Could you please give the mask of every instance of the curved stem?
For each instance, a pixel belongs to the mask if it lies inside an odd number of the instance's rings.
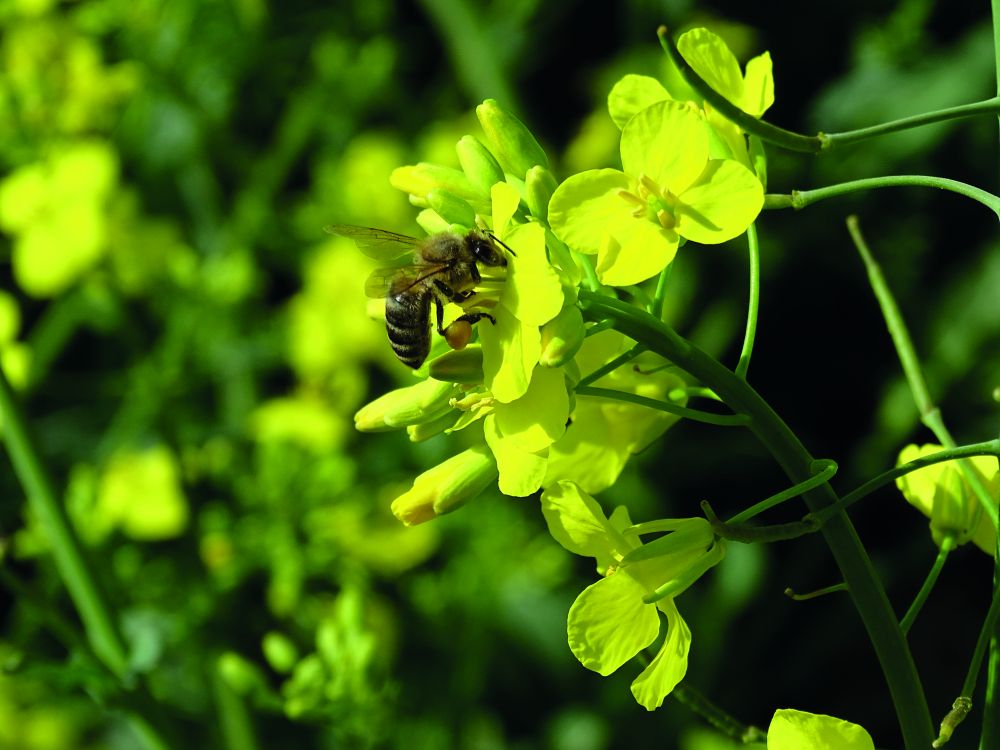
[[[751,223],[747,230],[749,265],[749,297],[745,335],[741,353],[735,372],[739,377],[746,379],[755,337],[759,307],[760,273],[759,243],[755,224]]]
[[[887,187],[906,186],[918,186],[935,188],[957,193],[973,199],[989,208],[1000,217],[1000,197],[965,183],[945,178],[919,175],[894,175],[856,180],[807,191],[794,191],[790,194],[769,194],[765,196],[764,209],[796,208],[800,209],[822,200],[861,191]]]
[[[589,386],[579,386],[575,389],[578,396],[590,396],[627,402],[669,413],[680,417],[718,426],[744,426],[749,422],[748,418],[741,414],[724,415],[690,409],[667,402],[613,389],[608,389]]]
[[[942,545],[928,575],[911,605],[900,622],[900,626],[904,634],[907,634],[933,588],[943,567],[948,555],[956,545],[953,537],[947,535],[942,541]]]
[[[823,525],[821,532],[832,552],[878,657],[887,682],[907,750],[924,750],[933,738],[930,714],[913,659],[889,602],[867,554],[850,521],[842,512]],[[588,313],[600,317],[615,317],[617,329],[692,374],[718,394],[735,412],[750,415],[749,428],[769,451],[793,482],[805,481],[812,476],[813,458],[786,424],[751,386],[660,321],[644,312],[609,297],[581,291],[580,298]],[[839,500],[829,484],[824,484],[804,494],[805,501],[812,512],[833,504]]]
[[[26,494],[29,505],[42,527],[49,543],[55,564],[84,625],[87,639],[94,653],[116,677],[122,678],[127,670],[126,652],[110,610],[84,556],[82,549],[55,494],[48,474],[31,439],[7,378],[0,367],[0,417],[3,423],[2,435],[15,471]]]
[[[642,345],[636,345],[591,373],[582,378],[577,385],[577,390],[582,387],[585,387],[617,369],[617,368],[638,356],[646,350]]]
[[[670,696],[699,716],[725,735],[743,744],[766,741],[766,732],[752,725],[745,725],[714,704],[702,694],[690,686],[686,680],[682,680],[671,692]]]
[[[863,128],[837,133],[820,133],[818,137],[822,140],[824,150],[887,134],[945,121],[987,114],[1000,114],[1000,96],[988,99],[977,102],[945,108]]]
[[[743,524],[760,514],[788,500],[799,496],[812,489],[828,482],[837,473],[838,465],[833,460],[821,460],[816,462],[814,467],[819,469],[813,476],[806,480],[771,496],[761,501],[730,519],[726,524]]]

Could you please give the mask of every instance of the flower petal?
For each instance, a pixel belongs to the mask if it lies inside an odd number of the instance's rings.
[[[621,224],[610,229],[599,251],[596,269],[598,277],[603,284],[614,286],[625,286],[638,283],[656,275],[675,257],[679,242],[677,235],[674,231],[666,230],[646,219],[631,218],[631,222]]]
[[[688,104],[671,100],[657,102],[635,114],[623,128],[621,143],[621,155],[624,172],[635,180],[645,174],[663,189],[678,194],[690,186],[704,170],[709,154],[709,135],[706,124]]]
[[[496,426],[500,433],[521,450],[532,452],[540,451],[548,447],[564,434],[569,413],[569,399],[563,370],[537,367],[533,371],[528,389],[522,397],[510,403],[499,403],[495,406]]]
[[[608,108],[611,117],[619,129],[623,128],[630,118],[638,112],[656,102],[670,99],[668,92],[658,80],[649,76],[628,74],[615,83],[608,97]]]
[[[619,536],[595,499],[581,490],[575,482],[561,481],[543,491],[541,498],[542,512],[551,535],[567,550],[581,556],[608,557],[618,545]]]
[[[539,223],[516,225],[503,239],[515,250],[516,256],[508,260],[508,275],[501,298],[501,303],[524,323],[539,326],[553,319],[562,309],[564,295],[558,274],[549,262],[545,247],[545,230]]]
[[[501,492],[506,495],[518,497],[525,497],[538,490],[544,477],[547,459],[545,455],[521,450],[509,439],[502,436],[497,428],[495,414],[490,414],[484,421],[484,433],[487,444],[493,453],[499,473],[498,485]]]
[[[541,351],[541,339],[538,327],[518,320],[507,308],[501,305],[495,308],[496,326],[484,321],[478,326],[483,354],[484,382],[499,402],[507,403],[522,397],[529,387],[531,376]]]
[[[504,182],[494,184],[491,188],[493,231],[499,236],[506,234],[507,226],[517,209],[520,201],[520,195],[514,187]]]
[[[759,117],[774,103],[774,83],[772,69],[772,62],[769,52],[765,52],[747,62],[746,69],[742,109],[755,117]]]
[[[704,244],[719,244],[742,234],[756,218],[763,206],[763,188],[757,177],[744,166],[732,160],[714,160],[709,162],[705,171],[696,184],[680,196],[683,205],[678,205],[676,230],[678,234],[690,240]]]
[[[568,178],[558,186],[550,201],[548,212],[550,226],[557,237],[571,248],[581,252],[593,254],[597,253],[608,228],[636,220],[631,213],[635,208],[618,195],[620,191],[631,191],[634,186],[633,181],[621,171],[610,169],[583,171]]]
[[[582,665],[606,677],[654,641],[659,631],[659,619],[656,608],[642,601],[645,589],[626,574],[613,574],[594,583],[582,592],[571,607],[568,616],[567,629],[569,646]]]
[[[678,611],[672,598],[660,603],[661,610],[665,612],[668,624],[667,636],[658,654],[649,665],[631,685],[631,690],[638,703],[651,712],[660,706],[665,698],[681,680],[686,673],[691,640],[690,630]]]
[[[825,715],[818,715],[791,709],[780,709],[775,712],[768,729],[767,740],[768,750],[874,750],[873,740],[866,730],[857,724]]]
[[[704,28],[696,28],[683,33],[677,40],[677,46],[682,56],[700,77],[712,88],[738,107],[742,107],[744,84],[738,61],[723,40],[717,35]]]

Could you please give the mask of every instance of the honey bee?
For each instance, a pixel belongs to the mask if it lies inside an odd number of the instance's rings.
[[[443,326],[444,303],[448,301],[459,303],[469,300],[482,278],[476,263],[491,267],[505,267],[508,261],[497,245],[513,251],[488,231],[475,229],[462,236],[447,231],[420,239],[380,229],[338,224],[325,227],[327,232],[354,240],[362,252],[376,260],[390,260],[411,252],[412,263],[375,269],[366,280],[365,293],[372,298],[385,298],[385,318],[388,337],[395,354],[403,364],[416,369],[424,362],[431,348],[430,313],[432,302],[436,310],[436,329],[454,349],[463,348],[471,336],[473,324],[484,318],[495,324],[495,318],[487,312],[472,312],[464,314],[447,327]]]

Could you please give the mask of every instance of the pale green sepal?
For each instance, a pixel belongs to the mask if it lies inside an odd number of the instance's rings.
[[[492,452],[499,472],[498,487],[503,494],[516,497],[526,497],[539,489],[545,474],[547,456],[545,451],[537,453],[523,451],[510,439],[502,435],[497,427],[495,414],[489,414],[484,421],[484,433],[487,444]]]
[[[575,290],[583,278],[583,271],[564,242],[557,237],[550,229],[546,229],[545,241],[551,263],[559,272],[564,283],[573,293],[568,293],[564,289],[564,294],[568,303],[571,297],[575,297]]]
[[[538,363],[544,367],[560,367],[573,358],[585,339],[585,328],[582,312],[576,304],[566,304],[556,317],[542,326],[541,333],[541,354]]]
[[[766,193],[767,185],[767,160],[765,147],[761,139],[756,136],[752,135],[749,138],[749,151],[748,155],[752,169],[756,174]]]
[[[573,481],[563,480],[549,487],[542,493],[541,500],[542,513],[552,537],[567,550],[575,554],[603,559],[610,557],[612,553],[623,541],[604,514],[602,509],[595,499],[583,491]]]
[[[429,372],[431,377],[437,380],[465,384],[483,384],[483,359],[482,346],[475,344],[470,344],[463,349],[449,351],[429,363]]]
[[[604,676],[609,675],[655,640],[659,630],[659,620],[656,607],[641,602],[646,590],[636,581],[624,573],[615,573],[589,586],[577,597],[568,614],[567,630],[569,647],[582,665]]]
[[[431,208],[452,225],[459,225],[467,229],[475,225],[476,212],[468,201],[444,189],[433,189],[427,195],[427,199]]]
[[[868,732],[859,725],[827,715],[818,715],[792,709],[780,709],[775,712],[768,729],[767,738],[767,750],[874,750],[874,743]]]
[[[757,177],[741,164],[728,160],[712,160],[696,184],[681,195],[682,205],[678,206],[676,232],[687,239],[704,244],[719,244],[742,234],[757,217],[763,206],[763,188]]]
[[[521,451],[538,452],[548,447],[565,433],[569,410],[569,401],[564,376],[560,370],[538,367],[533,372],[528,389],[522,397],[511,403],[497,403],[495,407],[496,427],[502,435]]]
[[[390,174],[390,185],[422,201],[419,205],[427,206],[427,196],[432,190],[441,189],[472,202],[479,198],[477,190],[465,174],[456,169],[423,162],[415,165],[410,165],[397,168]]]
[[[633,74],[628,74],[615,83],[608,97],[608,108],[610,116],[620,130],[623,129],[628,120],[638,112],[659,101],[670,99],[670,95],[658,80],[649,76]]]
[[[691,642],[691,631],[679,613],[673,600],[666,600],[657,605],[667,616],[667,635],[662,647],[654,659],[631,685],[631,690],[637,702],[649,711],[654,710],[660,706],[665,698],[683,678],[686,673]]]
[[[624,173],[637,180],[642,175],[648,176],[661,188],[677,194],[689,187],[701,175],[709,156],[709,136],[708,127],[698,114],[686,103],[669,100],[656,103],[642,110],[630,119],[623,129],[620,147]]]
[[[465,135],[456,143],[456,151],[460,163],[464,172],[474,186],[485,196],[489,194],[491,188],[495,183],[504,181],[504,175],[503,170],[493,155],[481,141],[470,135]]]
[[[530,168],[535,165],[548,166],[547,158],[543,150],[526,126],[516,117],[502,108],[495,99],[488,99],[476,108],[476,114],[497,159],[504,171],[522,179]]]
[[[441,416],[431,421],[417,424],[406,425],[406,430],[408,437],[411,442],[421,442],[448,431],[452,429],[459,414],[454,410],[449,408],[447,411],[443,412]]]
[[[557,186],[555,178],[547,168],[535,164],[527,173],[525,180],[525,201],[531,215],[544,223],[547,219],[548,204]]]

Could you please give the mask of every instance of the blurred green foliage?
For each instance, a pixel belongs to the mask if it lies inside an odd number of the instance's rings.
[[[458,165],[453,143],[472,128],[472,107],[494,96],[539,129],[560,173],[617,165],[617,131],[604,109],[609,84],[624,72],[659,73],[655,24],[706,24],[725,34],[740,57],[771,48],[778,84],[775,122],[836,130],[977,98],[991,90],[991,46],[985,18],[956,16],[935,35],[928,1],[843,7],[819,54],[779,19],[725,3],[632,2],[596,11],[575,3],[354,0],[335,4],[249,0],[1,0],[0,5],[0,363],[22,396],[39,445],[119,620],[139,690],[122,698],[96,664],[12,472],[1,469],[0,749],[143,748],[127,714],[155,701],[164,724],[192,747],[610,748],[680,736],[683,750],[729,747],[676,704],[648,716],[630,701],[628,668],[608,681],[581,671],[565,644],[565,615],[574,596],[593,575],[549,539],[535,502],[489,496],[436,523],[406,530],[388,513],[389,502],[421,471],[456,451],[438,439],[412,445],[401,435],[358,436],[351,417],[364,401],[408,379],[364,307],[363,280],[370,266],[349,242],[321,234],[332,220],[415,233],[415,211],[387,180],[394,167],[423,160]],[[764,309],[752,376],[817,446],[842,458],[847,482],[888,466],[917,423],[874,304],[831,314],[844,298],[869,299],[846,235],[831,240],[850,204],[763,222]],[[995,434],[1000,328],[995,301],[998,255],[993,226],[951,196],[869,198],[867,229],[916,331],[929,375],[963,439]],[[745,720],[765,727],[775,705],[797,702],[860,722],[878,736],[894,736],[884,695],[846,711],[842,689],[795,668],[817,660],[830,675],[861,634],[806,626],[797,612],[774,622],[781,588],[827,585],[833,566],[802,545],[783,550],[736,549],[710,584],[686,595],[685,612],[700,644],[690,678]],[[692,514],[701,497],[762,498],[781,482],[747,441],[694,426],[660,452],[654,448],[608,494],[607,506],[627,502],[637,519],[650,509]],[[770,186],[807,187],[890,171],[933,171],[988,186],[994,181],[995,122],[932,127],[857,147],[839,160],[773,159]],[[742,258],[713,251],[676,267],[667,316],[712,353],[736,351],[745,295]],[[918,543],[873,548],[891,593],[905,603],[934,554],[925,534]],[[934,670],[966,649],[948,647],[924,673],[935,708],[950,702],[951,683],[935,687]],[[929,656],[936,621],[930,615],[913,630],[918,659]],[[728,478],[704,459],[722,453],[750,464]],[[942,606],[975,608],[957,586],[941,595]],[[862,530],[882,539],[885,519],[862,512]],[[803,299],[818,277],[827,291]],[[828,336],[801,329],[807,316]]]

